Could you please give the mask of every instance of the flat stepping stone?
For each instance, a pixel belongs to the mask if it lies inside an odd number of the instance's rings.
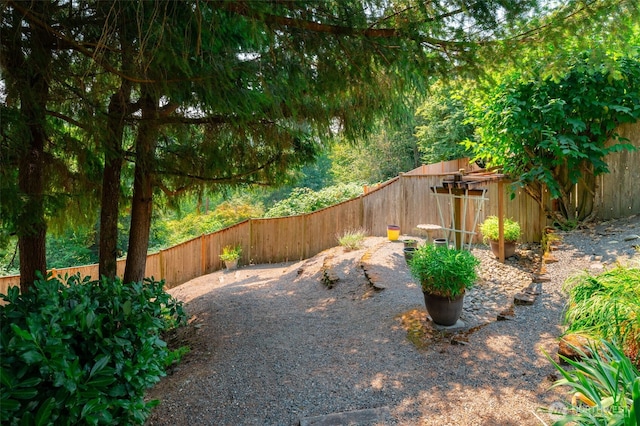
[[[444,332],[455,332],[464,330],[468,327],[467,326],[462,320],[458,319],[456,323],[450,326],[446,326],[438,324],[437,324],[433,321],[432,324],[433,328],[439,331]]]
[[[300,419],[300,426],[338,426],[349,425],[354,426],[361,425],[363,426],[382,422],[385,423],[391,421],[391,416],[389,408],[385,406],[377,408],[357,410],[338,413],[333,413],[325,415],[308,417]]]
[[[531,294],[525,293],[517,293],[514,297],[514,304],[517,305],[532,305],[534,304],[536,300],[536,296]]]

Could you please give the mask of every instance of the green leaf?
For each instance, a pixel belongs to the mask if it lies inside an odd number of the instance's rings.
[[[632,397],[632,401],[633,401],[630,412],[630,424],[627,426],[640,426],[640,377],[635,379],[633,384]]]
[[[42,356],[37,350],[33,349],[22,353],[20,356],[27,364],[34,364],[39,362],[43,360]]]
[[[50,419],[53,408],[55,408],[56,402],[53,397],[50,397],[44,401],[38,410],[35,417],[35,426],[42,426],[46,425],[51,424],[49,420]]]
[[[89,375],[90,378],[94,376],[97,372],[101,371],[107,364],[110,360],[110,356],[108,355],[104,355],[96,361],[96,362],[92,368]]]
[[[11,395],[13,398],[20,399],[27,399],[29,400],[33,398],[38,394],[38,390],[34,388],[16,388],[18,389],[14,389],[11,391]]]
[[[3,399],[1,402],[3,411],[11,412],[15,411],[19,409],[21,405],[18,401],[11,399]]]
[[[35,376],[23,380],[17,385],[20,387],[32,387],[36,386],[43,381],[40,377]]]
[[[100,398],[96,398],[89,401],[84,405],[82,410],[81,413],[81,418],[85,418],[91,414],[97,411],[102,411],[102,408],[100,406]]]
[[[19,337],[25,340],[29,341],[33,341],[34,337],[28,331],[24,330],[23,330],[16,324],[10,324],[10,325],[15,334]]]
[[[13,387],[13,383],[15,379],[13,375],[7,370],[4,367],[0,369],[0,385],[1,383],[3,387],[9,388]]]
[[[97,377],[87,382],[85,385],[99,388],[103,388],[115,382],[117,379],[115,376],[111,375],[112,376],[98,377]]]
[[[129,316],[131,314],[132,310],[132,304],[131,300],[127,300],[123,305],[122,308],[125,315],[125,316]]]

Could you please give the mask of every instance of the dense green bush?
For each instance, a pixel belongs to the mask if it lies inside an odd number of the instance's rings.
[[[580,333],[609,340],[614,340],[620,343],[627,356],[638,365],[640,365],[640,285],[640,268],[633,268],[618,266],[599,275],[592,275],[586,272],[571,276],[565,281],[564,288],[569,295],[569,300],[564,320],[568,326],[567,333]]]
[[[0,421],[3,425],[88,424],[142,424],[157,401],[144,402],[144,392],[164,375],[167,364],[175,359],[176,353],[170,351],[160,336],[161,332],[177,326],[186,319],[182,305],[162,290],[163,283],[150,280],[140,283],[123,284],[120,280],[89,281],[78,274],[65,280],[53,279],[36,281],[31,292],[21,295],[16,287],[12,287],[3,299],[7,304],[0,307],[0,383]]]
[[[289,197],[277,203],[270,209],[266,212],[265,217],[278,217],[309,213],[358,196],[363,193],[363,189],[361,185],[355,184],[338,184],[321,190],[316,192],[308,188],[295,188]]]

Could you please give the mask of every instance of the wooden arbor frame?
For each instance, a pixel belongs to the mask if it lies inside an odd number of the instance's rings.
[[[446,231],[448,235],[452,235],[456,249],[464,248],[467,237],[469,249],[472,239],[475,234],[475,228],[484,202],[488,200],[486,196],[487,189],[481,187],[490,182],[498,181],[498,191],[499,261],[503,263],[505,259],[504,252],[504,186],[505,174],[490,173],[485,171],[473,172],[467,175],[463,169],[443,179],[442,186],[430,188],[436,197],[442,229]],[[440,201],[442,197],[450,199],[450,208],[451,226],[447,229]],[[466,230],[466,218],[468,210],[468,205],[470,200],[476,203],[476,207],[473,226],[470,230]]]

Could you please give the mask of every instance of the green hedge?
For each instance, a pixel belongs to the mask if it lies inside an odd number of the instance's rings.
[[[10,288],[8,294],[1,297],[7,304],[0,307],[0,421],[3,425],[90,424],[142,424],[158,401],[144,402],[144,391],[164,377],[167,364],[174,360],[176,353],[169,350],[160,335],[162,331],[175,327],[184,322],[186,317],[181,304],[162,290],[163,283],[150,280],[140,283],[123,284],[119,279],[113,280],[92,281],[77,274],[66,279],[39,279],[31,292],[21,295],[16,287]]]

